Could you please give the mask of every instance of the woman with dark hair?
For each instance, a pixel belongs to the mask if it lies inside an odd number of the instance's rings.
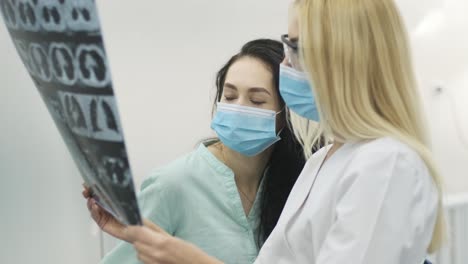
[[[142,185],[139,202],[143,216],[148,219],[147,223],[154,222],[172,236],[189,242],[222,261],[229,263],[252,263],[257,256],[259,249],[276,225],[289,193],[305,163],[302,147],[296,140],[291,129],[287,124],[287,111],[279,93],[279,66],[284,58],[283,45],[276,40],[260,39],[249,42],[221,68],[217,75],[216,82],[217,89],[214,105],[214,115],[211,126],[219,138],[205,141],[194,151],[155,171]],[[103,263],[134,263],[138,261],[136,253],[126,234],[126,227],[100,208],[91,197],[89,192],[86,188],[83,194],[88,200],[88,207],[93,218],[103,230],[111,235],[124,241],[104,258]]]

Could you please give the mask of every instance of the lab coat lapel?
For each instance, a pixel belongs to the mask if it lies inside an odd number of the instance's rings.
[[[287,221],[299,210],[306,200],[311,190],[313,184],[318,174],[320,168],[328,151],[329,147],[325,147],[316,155],[312,157],[302,171],[300,176],[296,182],[291,192],[283,211],[283,214],[280,221]]]

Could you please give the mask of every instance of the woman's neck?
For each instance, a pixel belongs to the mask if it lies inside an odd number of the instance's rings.
[[[344,143],[339,142],[335,142],[331,147],[327,153],[325,158],[324,161],[324,162],[328,160],[336,151],[344,145]]]
[[[236,183],[241,190],[251,197],[255,197],[258,186],[265,169],[268,164],[273,148],[271,147],[256,156],[248,157],[230,149],[220,142],[213,144],[214,149],[214,154],[227,166],[234,172]]]

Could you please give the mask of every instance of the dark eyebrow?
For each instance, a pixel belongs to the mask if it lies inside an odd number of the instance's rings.
[[[266,93],[271,96],[271,94],[267,89],[260,87],[251,87],[250,89],[249,87],[249,92],[261,92]],[[227,88],[232,89],[237,91],[237,87],[233,84],[226,82],[225,81],[224,88]]]
[[[237,87],[234,85],[230,83],[226,82],[225,81],[224,88],[228,88],[232,89],[237,90]]]
[[[266,93],[271,96],[271,94],[267,89],[259,87],[251,87],[253,88],[249,88],[249,92],[262,92]]]

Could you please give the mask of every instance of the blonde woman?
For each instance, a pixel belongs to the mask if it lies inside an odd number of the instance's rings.
[[[255,263],[368,264],[419,264],[425,262],[425,256],[439,247],[443,236],[443,227],[439,178],[429,150],[419,103],[419,97],[414,79],[406,33],[397,9],[393,0],[301,0],[293,4],[291,20],[289,34],[283,38],[289,49],[287,67],[282,67],[280,91],[291,110],[301,112],[299,108],[317,112],[316,117],[319,122],[318,131],[333,139],[333,143],[314,154],[308,161],[291,192],[276,227],[263,246]],[[147,263],[220,263],[184,241],[176,241],[150,224],[146,227],[131,227],[128,231],[141,258]],[[313,143],[318,137],[310,130],[303,142]],[[294,87],[303,87],[308,84],[312,93],[294,91]],[[294,129],[304,130],[293,120]],[[309,104],[303,102],[307,97]]]

